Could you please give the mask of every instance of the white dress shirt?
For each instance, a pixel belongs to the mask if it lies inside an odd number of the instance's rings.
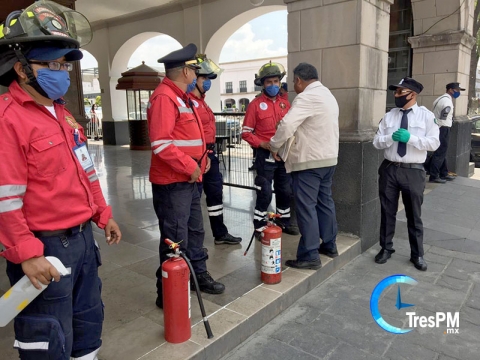
[[[400,108],[395,108],[386,114],[380,122],[378,130],[373,141],[373,145],[378,149],[385,149],[384,155],[385,159],[393,162],[412,163],[424,163],[426,159],[427,151],[434,151],[440,146],[439,135],[439,128],[435,121],[435,117],[433,113],[423,106],[419,107],[416,103],[411,107],[412,111],[407,114],[408,118],[408,130],[411,136],[407,144],[406,156],[400,157],[397,152],[398,143],[392,139],[392,134],[400,128],[403,113]]]

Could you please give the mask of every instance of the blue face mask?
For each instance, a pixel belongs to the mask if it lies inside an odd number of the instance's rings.
[[[203,83],[203,91],[206,92],[211,88],[211,80],[209,79],[205,79]]]
[[[265,86],[265,91],[267,95],[271,97],[275,97],[279,92],[279,86],[275,85],[271,85],[266,87]]]
[[[451,96],[455,99],[458,98],[460,96],[460,92],[454,91],[453,95]]]
[[[192,83],[188,84],[186,92],[187,94],[194,90],[196,85],[197,79],[195,78]]]
[[[40,86],[45,92],[50,100],[57,100],[65,95],[70,85],[70,81],[69,72],[62,70],[55,71],[47,68],[44,68],[37,70],[37,81]]]

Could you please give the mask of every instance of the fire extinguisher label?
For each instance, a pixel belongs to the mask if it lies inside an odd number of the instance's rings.
[[[271,239],[269,245],[262,243],[262,272],[268,274],[276,274],[281,273],[281,238]]]
[[[164,278],[168,278],[168,273],[166,272],[162,269],[162,277]]]

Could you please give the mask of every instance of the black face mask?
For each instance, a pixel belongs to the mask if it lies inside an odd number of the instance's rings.
[[[410,93],[400,97],[395,97],[395,103],[396,107],[401,108],[402,108],[412,99],[408,100],[407,101],[407,96],[411,95],[410,94]]]

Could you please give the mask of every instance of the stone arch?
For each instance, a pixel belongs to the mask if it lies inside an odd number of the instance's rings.
[[[205,53],[214,61],[218,63],[221,51],[226,42],[241,26],[258,17],[274,11],[285,10],[288,8],[283,5],[271,5],[269,6],[261,6],[250,9],[228,20],[223,26],[219,27],[215,33],[209,39],[205,48]],[[216,108],[216,104],[220,104],[220,81],[213,81],[208,100],[214,111],[218,111],[221,109]]]
[[[136,35],[127,40],[117,51],[113,57],[110,70],[110,88],[112,103],[116,105],[112,107],[112,115],[114,119],[125,120],[127,112],[126,99],[125,91],[120,90],[116,90],[117,81],[121,77],[121,73],[126,71],[130,57],[141,44],[154,37],[161,35],[169,35],[156,32],[145,32]]]

